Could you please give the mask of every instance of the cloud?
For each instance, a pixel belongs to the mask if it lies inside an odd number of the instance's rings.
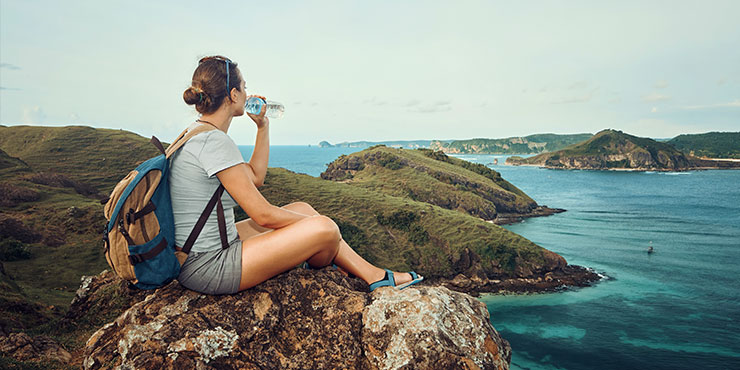
[[[416,99],[411,99],[413,100],[409,100],[405,105],[405,107],[411,107],[419,105],[422,102]]]
[[[655,83],[654,88],[661,89],[667,88],[669,86],[668,82],[664,80],[660,80]]]
[[[702,109],[725,108],[736,108],[736,107],[740,108],[740,99],[736,99],[735,101],[724,103],[711,104],[703,105],[698,105],[688,106],[682,107],[685,109],[693,110],[698,109]]]
[[[670,96],[657,93],[653,92],[653,93],[646,95],[642,96],[642,100],[646,102],[651,102],[662,101],[671,99],[671,97]]]
[[[40,106],[35,106],[33,107],[24,107],[22,113],[22,119],[23,123],[29,124],[33,124],[44,123],[45,119],[46,119],[46,115],[43,110]]]
[[[450,101],[436,101],[438,102],[429,103],[414,107],[412,109],[408,109],[409,112],[424,113],[435,113],[448,111],[452,110],[451,103]]]
[[[388,101],[379,99],[375,96],[372,97],[364,100],[363,103],[375,106],[383,106],[387,104],[387,102]]]
[[[651,112],[651,113],[655,113],[658,112],[658,108],[656,107],[652,107]]]
[[[726,77],[724,77],[722,78],[717,81],[717,85],[720,86],[721,86],[728,82],[729,79]]]
[[[572,84],[567,88],[571,90],[573,89],[577,89],[586,88],[588,85],[589,84],[585,81],[579,81]]]
[[[599,89],[598,87],[591,89],[588,93],[581,95],[575,96],[571,96],[554,100],[549,104],[565,104],[574,103],[587,102],[591,100]]]
[[[3,68],[13,70],[20,70],[21,68],[17,66],[7,63],[0,63],[0,68]]]

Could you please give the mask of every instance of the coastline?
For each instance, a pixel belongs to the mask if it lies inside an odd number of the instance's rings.
[[[693,171],[716,170],[740,170],[740,160],[724,160],[728,163],[738,163],[738,166],[728,166],[724,167],[718,166],[708,166],[694,167],[683,169],[673,169],[651,168],[587,168],[565,167],[550,166],[535,164],[518,164],[510,163],[505,165],[514,166],[524,166],[555,170],[565,170],[602,171],[625,172],[684,172]]]
[[[529,213],[501,213],[497,214],[495,219],[489,220],[480,219],[486,222],[491,223],[498,225],[506,225],[515,223],[520,222],[527,218],[548,216],[559,213],[566,212],[566,209],[554,208],[550,208],[546,206],[538,206]]]
[[[452,279],[444,278],[434,278],[426,279],[428,284],[436,286],[443,286],[449,289],[478,297],[482,294],[502,295],[517,294],[527,294],[554,293],[573,288],[589,287],[609,277],[598,273],[593,269],[577,265],[568,265],[560,270],[525,278],[511,278],[493,279],[481,278],[477,276],[469,277],[463,274],[459,274]]]

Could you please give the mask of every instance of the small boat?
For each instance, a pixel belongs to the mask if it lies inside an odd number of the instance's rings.
[[[649,242],[650,244],[647,250],[647,254],[651,254],[654,253],[654,249],[652,245],[652,241]]]

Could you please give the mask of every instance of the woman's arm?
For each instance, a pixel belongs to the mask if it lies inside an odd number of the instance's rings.
[[[247,163],[241,163],[215,173],[218,178],[232,197],[249,216],[259,225],[266,228],[277,229],[291,224],[309,216],[278,207],[271,204],[264,198],[256,187],[253,179],[254,173],[250,174],[251,170]]]
[[[255,178],[255,186],[259,187],[263,185],[267,170],[269,155],[269,124],[265,123],[264,125],[258,128],[254,150],[249,162],[250,167],[253,171]]]

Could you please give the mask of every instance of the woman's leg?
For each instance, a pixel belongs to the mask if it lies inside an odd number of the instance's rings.
[[[334,263],[344,270],[357,276],[364,280],[369,284],[385,278],[385,270],[377,267],[371,264],[359,255],[342,239],[339,244],[339,251],[334,259]],[[303,202],[295,202],[282,207],[301,214],[310,215],[320,215],[315,209],[307,203]],[[397,284],[401,284],[412,280],[411,274],[407,273],[394,272],[394,278]],[[325,265],[315,265],[310,261],[308,263],[315,267],[321,267]]]
[[[307,260],[313,265],[325,266],[333,260],[338,252],[340,236],[339,230],[335,223],[328,217],[319,215],[314,215],[284,227],[267,232],[262,233],[242,241],[242,272],[239,290],[243,290],[254,286],[276,275],[293,268],[298,264]]]

